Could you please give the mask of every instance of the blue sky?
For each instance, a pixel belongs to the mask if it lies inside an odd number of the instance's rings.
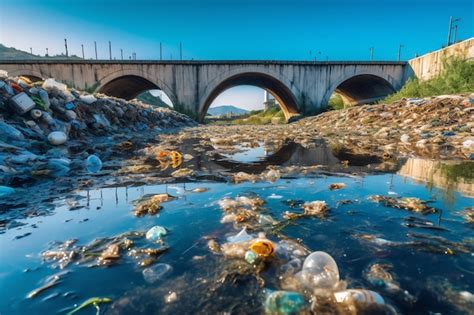
[[[64,52],[64,38],[68,38],[70,53],[81,55],[81,44],[84,44],[86,57],[93,57],[93,42],[98,41],[99,58],[108,58],[108,41],[112,41],[113,55],[118,58],[122,47],[126,58],[136,51],[138,59],[159,59],[159,43],[163,42],[163,59],[179,59],[179,43],[182,42],[184,59],[267,59],[300,60],[317,59],[342,60],[369,60],[369,48],[374,46],[374,58],[381,60],[396,60],[399,43],[403,44],[402,60],[439,48],[445,43],[450,15],[461,18],[459,25],[458,38],[467,38],[473,36],[473,0],[467,0],[323,0],[304,1],[270,0],[219,1],[211,0],[182,1],[176,0],[156,1],[41,0],[0,0],[0,43],[28,51],[31,46],[34,53],[44,54],[47,46],[51,55]]]

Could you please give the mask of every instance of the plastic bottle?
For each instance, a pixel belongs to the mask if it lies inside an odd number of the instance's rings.
[[[349,306],[368,306],[373,304],[384,305],[385,302],[382,296],[377,293],[373,291],[362,289],[350,289],[341,291],[333,293],[337,302],[345,304]]]
[[[56,145],[60,145],[64,144],[67,140],[67,136],[64,132],[60,131],[53,131],[55,132],[51,132],[48,136],[48,140],[51,144]]]
[[[334,259],[328,254],[322,251],[318,251],[310,254],[304,261],[302,270],[296,275],[297,278],[303,286],[311,289],[318,288],[332,288],[336,286],[339,281],[339,273],[337,265]]]
[[[267,296],[264,305],[266,314],[280,314],[284,315],[291,314],[299,314],[307,307],[307,303],[303,295],[297,292],[287,291],[273,291]]]
[[[256,254],[255,253],[251,251],[247,251],[245,254],[245,260],[250,264],[254,264],[257,259],[258,258]]]
[[[0,186],[0,197],[1,197],[12,194],[16,192],[15,189],[12,188],[7,186]]]
[[[98,100],[92,95],[81,95],[80,98],[80,100],[87,104],[91,104],[95,102],[96,101]]]
[[[89,155],[86,161],[86,168],[88,172],[92,173],[96,173],[100,171],[102,167],[102,162],[100,159],[100,158],[95,155]]]
[[[23,134],[17,129],[9,124],[2,121],[0,121],[0,138],[3,139],[7,138],[15,140],[23,140],[25,139]]]
[[[142,273],[145,281],[151,284],[156,282],[161,279],[168,273],[169,273],[174,269],[169,264],[161,263],[154,265],[143,270]]]
[[[42,111],[38,109],[34,109],[30,111],[30,116],[34,119],[39,119],[42,115]]]
[[[157,241],[163,239],[161,238],[167,234],[167,230],[164,227],[160,226],[154,226],[148,230],[146,234],[146,239],[153,241]]]
[[[65,112],[65,116],[71,121],[71,120],[75,120],[77,119],[77,115],[74,111],[70,110],[66,110]]]
[[[43,102],[46,109],[47,110],[49,109],[51,104],[48,94],[45,90],[41,89],[38,93],[39,96]]]
[[[53,118],[48,112],[44,111],[42,111],[42,115],[41,116],[42,120],[50,126],[54,125],[55,123],[54,119]]]

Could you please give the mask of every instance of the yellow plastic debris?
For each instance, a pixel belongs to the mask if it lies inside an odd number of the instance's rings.
[[[257,240],[250,246],[250,250],[256,254],[261,257],[267,257],[272,256],[275,250],[274,246],[272,242],[268,240]]]

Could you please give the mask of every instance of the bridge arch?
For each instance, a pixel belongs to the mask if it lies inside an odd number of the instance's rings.
[[[27,69],[17,69],[19,70],[10,71],[8,72],[9,76],[13,77],[18,76],[24,76],[34,82],[43,80],[43,76],[39,71]]]
[[[328,104],[330,98],[333,93],[337,93],[341,95],[345,103],[356,105],[375,102],[395,92],[395,85],[392,78],[384,72],[364,71],[362,72],[358,72],[348,75],[347,74],[340,77],[331,84],[329,86],[323,98],[323,104]]]
[[[160,89],[168,96],[173,104],[177,103],[176,97],[172,90],[168,85],[158,78],[146,72],[133,69],[121,69],[121,70],[110,73],[99,80],[99,85],[95,90],[96,92],[105,94],[109,96],[112,96],[129,100],[134,98],[143,92],[153,89]]]
[[[207,86],[202,100],[199,105],[198,116],[198,121],[203,121],[206,114],[211,104],[221,93],[230,88],[241,85],[249,85],[258,87],[266,90],[278,101],[287,121],[292,117],[299,115],[299,112],[295,95],[291,89],[291,84],[283,77],[256,70],[245,70],[239,69],[232,72],[227,72],[214,80]]]

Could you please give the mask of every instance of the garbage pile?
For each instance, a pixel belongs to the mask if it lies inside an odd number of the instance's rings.
[[[386,158],[411,155],[442,159],[455,158],[474,159],[474,94],[468,95],[448,95],[417,99],[403,99],[392,104],[366,105],[338,111],[332,111],[317,116],[304,119],[297,123],[296,128],[330,140],[333,145],[341,150],[376,153]]]
[[[189,117],[169,109],[153,107],[138,101],[128,101],[99,94],[90,94],[72,89],[50,78],[43,81],[32,82],[26,77],[8,77],[5,71],[0,71],[0,184],[8,185],[12,180],[12,176],[23,174],[38,176],[55,174],[56,175],[66,175],[76,162],[71,157],[79,153],[86,154],[80,157],[87,165],[87,170],[92,173],[97,173],[102,167],[101,155],[94,152],[93,145],[97,143],[94,139],[105,138],[109,146],[114,138],[106,137],[119,135],[126,139],[133,133],[149,134],[166,129],[196,125]],[[134,144],[125,140],[117,150],[123,151],[131,149]],[[98,154],[88,156],[91,152]]]

